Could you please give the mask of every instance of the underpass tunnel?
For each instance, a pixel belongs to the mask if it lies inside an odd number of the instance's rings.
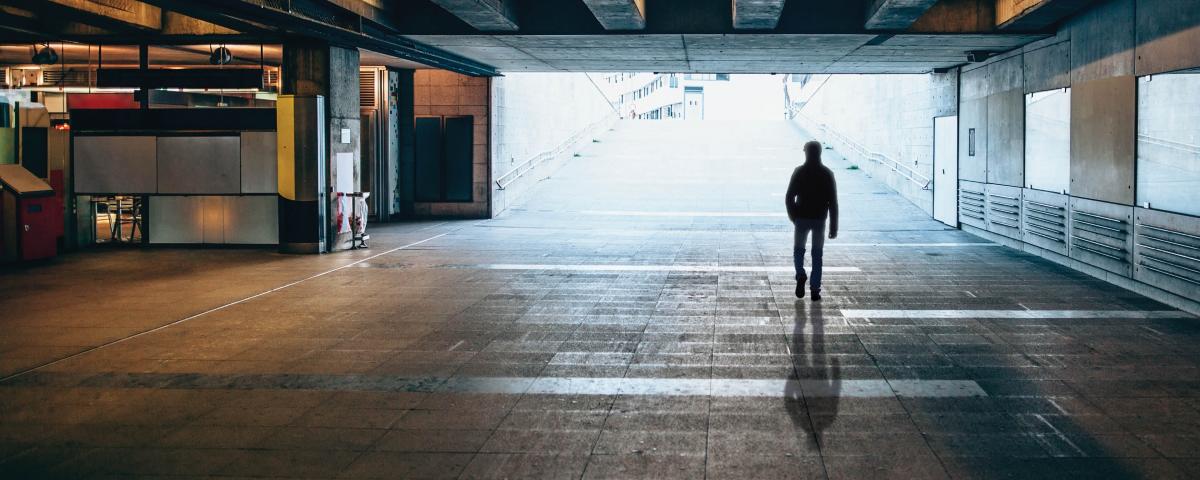
[[[25,0],[0,3],[0,478],[258,477],[301,478],[1189,478],[1200,476],[1200,328],[1200,21],[1200,5],[1184,0],[486,0],[196,0]],[[821,219],[789,220],[787,192],[813,140],[836,185],[838,227]],[[800,234],[812,223],[824,246]],[[814,254],[824,259],[819,288]]]

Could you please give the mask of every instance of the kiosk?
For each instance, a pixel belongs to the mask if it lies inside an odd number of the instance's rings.
[[[0,233],[0,262],[30,261],[54,257],[57,253],[57,240],[63,233],[62,210],[52,187],[19,164],[0,164]]]

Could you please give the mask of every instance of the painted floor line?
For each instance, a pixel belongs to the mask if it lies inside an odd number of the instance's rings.
[[[41,369],[50,366],[114,345],[177,325],[234,306],[241,304],[266,295],[286,289],[304,282],[318,278],[395,252],[409,248],[440,238],[449,234],[448,232],[398,247],[319,273],[234,301],[201,312],[172,322],[98,345],[56,360],[20,371],[0,379],[1,383]]]
[[[843,247],[999,247],[1003,245],[991,242],[955,242],[933,243],[916,243],[886,242],[870,243],[872,242],[845,243],[834,241],[830,241],[825,244],[825,248],[842,246]]]
[[[532,270],[569,271],[633,272],[641,271],[654,272],[665,271],[686,272],[793,272],[794,267],[788,266],[720,266],[658,265],[621,265],[575,264],[481,264],[473,267],[495,270]],[[857,267],[828,267],[823,267],[823,271],[827,273],[849,273],[862,271]]]
[[[615,216],[638,217],[782,217],[786,218],[786,213],[780,212],[729,212],[707,211],[628,211],[606,210],[585,210],[578,212],[579,214],[595,216]]]
[[[926,398],[979,397],[988,395],[974,380],[922,380],[808,379],[796,380],[774,379],[683,379],[661,378],[595,378],[561,377],[524,378],[518,377],[451,378],[440,386],[437,391],[461,393],[536,394],[567,395],[630,395],[740,397],[783,397],[799,393],[809,397],[840,398],[844,397],[863,398],[886,398],[900,396]]]
[[[1194,318],[1191,314],[1177,310],[1149,311],[1115,310],[884,310],[842,309],[842,317],[853,318],[929,319],[993,318],[998,319],[1091,319],[1114,318],[1149,319]]]

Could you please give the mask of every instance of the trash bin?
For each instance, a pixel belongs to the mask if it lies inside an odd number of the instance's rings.
[[[63,225],[62,213],[57,207],[58,201],[51,186],[21,166],[14,164],[0,165],[0,236],[0,262],[29,261],[54,257],[57,253],[57,238],[62,235]]]

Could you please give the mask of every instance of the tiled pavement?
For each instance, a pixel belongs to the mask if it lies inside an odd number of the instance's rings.
[[[827,247],[826,299],[818,304],[792,297],[789,228],[780,213],[783,188],[804,136],[785,124],[653,123],[620,125],[551,179],[523,207],[492,221],[413,224],[378,228],[371,251],[294,258],[261,251],[116,251],[81,254],[0,276],[0,478],[254,477],[345,478],[1183,478],[1200,476],[1200,324],[1191,316],[1055,265],[943,227],[833,156],[844,210],[843,233]]]

